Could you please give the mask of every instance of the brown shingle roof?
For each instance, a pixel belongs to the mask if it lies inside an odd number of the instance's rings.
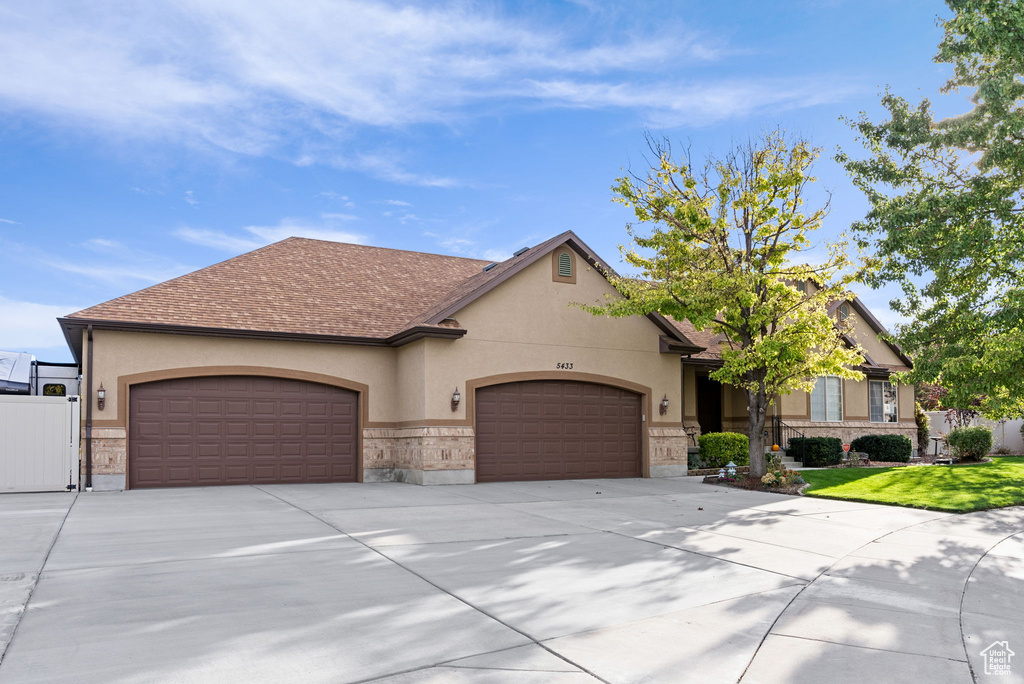
[[[458,322],[449,318],[467,304],[544,256],[557,246],[566,243],[602,274],[613,271],[569,230],[484,271],[488,261],[299,238],[288,239],[146,289],[88,308],[59,320],[77,360],[82,353],[81,330],[88,324],[101,329],[146,331],[280,339],[296,339],[396,346],[427,336],[451,338],[465,335]],[[660,314],[647,315],[663,332],[672,352],[690,353],[702,351]]]
[[[487,261],[301,238],[291,238],[134,293],[73,313],[67,318],[304,334],[380,338],[386,338],[407,329],[409,322],[422,320],[422,311],[472,276],[478,275]]]

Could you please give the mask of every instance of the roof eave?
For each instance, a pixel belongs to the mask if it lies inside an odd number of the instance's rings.
[[[570,229],[532,248],[518,257],[519,262],[497,277],[485,282],[440,312],[430,317],[425,323],[436,325],[542,258],[561,245],[566,244],[571,248],[586,262],[605,277],[618,275],[614,269],[597,256],[595,252]],[[684,346],[695,350],[687,353],[698,353],[706,349],[695,344],[661,314],[651,313],[646,316],[651,321],[668,336],[673,338]]]
[[[431,326],[420,326],[408,329],[387,337],[351,336],[207,327],[74,318],[59,318],[59,323],[77,361],[81,362],[81,331],[90,325],[96,330],[189,335],[232,338],[308,342],[365,346],[398,347],[416,340],[428,337],[447,339],[458,339],[468,332],[460,328],[439,328]]]

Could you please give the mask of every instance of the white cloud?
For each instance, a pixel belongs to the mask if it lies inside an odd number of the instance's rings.
[[[423,123],[450,125],[500,106],[620,108],[633,110],[649,123],[672,126],[742,117],[762,110],[804,107],[846,96],[849,79],[749,79],[729,82],[695,75],[692,66],[717,61],[734,51],[679,23],[664,22],[656,29],[621,28],[622,40],[602,39],[583,22],[550,23],[543,17],[517,17],[490,6],[459,2],[400,4],[377,0],[308,0],[298,4],[265,0],[186,0],[125,5],[117,3],[68,3],[51,0],[23,0],[13,9],[0,9],[0,108],[37,119],[44,118],[76,130],[90,127],[127,140],[140,136],[244,153],[292,158],[297,164],[326,163],[355,169],[391,182],[442,188],[460,185],[455,178],[410,170],[397,158],[360,142],[359,126],[400,128]]]
[[[86,246],[97,251],[119,250],[124,249],[123,243],[113,240],[102,238],[94,238],[86,241]]]
[[[21,225],[21,223],[17,221],[12,220],[3,218],[0,218],[0,223],[2,223],[14,225]]]
[[[178,276],[187,271],[181,267],[152,268],[144,264],[134,265],[122,265],[73,262],[57,259],[43,262],[48,266],[69,273],[85,276],[91,279],[115,285],[122,285],[134,282],[138,282],[155,284]]]
[[[341,214],[322,214],[325,224],[317,225],[290,218],[283,219],[277,226],[250,226],[244,227],[241,234],[232,234],[221,231],[183,227],[173,232],[175,236],[188,242],[229,252],[247,252],[290,237],[302,237],[329,241],[362,244],[367,243],[367,237],[361,234],[336,229],[330,225],[333,220],[353,220],[359,217]]]
[[[195,198],[192,189],[185,192],[183,200],[194,208],[198,208],[200,202]]]
[[[247,237],[230,235],[221,231],[183,227],[173,232],[175,236],[187,242],[230,252],[246,252],[263,246],[267,243],[253,239],[251,235]]]
[[[384,203],[393,206],[409,207],[413,205],[408,202],[401,200],[389,199],[382,202]]]
[[[84,306],[45,304],[13,300],[0,295],[0,320],[3,324],[0,328],[0,349],[15,351],[40,348],[64,347],[66,343],[59,326],[55,319],[82,309]]]

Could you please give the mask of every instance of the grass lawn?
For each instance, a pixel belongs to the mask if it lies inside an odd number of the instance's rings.
[[[844,468],[804,471],[800,475],[811,485],[803,492],[810,496],[887,504],[954,512],[966,512],[1024,504],[1024,457],[994,457],[991,463],[950,466],[917,466],[886,468]]]

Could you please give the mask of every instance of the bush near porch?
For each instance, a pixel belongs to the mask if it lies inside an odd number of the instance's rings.
[[[800,437],[790,439],[787,449],[788,454],[801,461],[804,467],[823,467],[840,463],[843,457],[842,440],[834,437]]]
[[[724,468],[731,460],[738,466],[744,466],[749,465],[749,440],[747,436],[739,433],[704,433],[698,438],[700,451],[699,456],[702,468]]]
[[[851,452],[866,452],[872,461],[889,462],[909,462],[911,458],[913,449],[912,441],[904,435],[882,434],[884,435],[869,435],[860,437],[851,441]]]

